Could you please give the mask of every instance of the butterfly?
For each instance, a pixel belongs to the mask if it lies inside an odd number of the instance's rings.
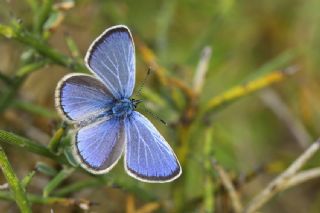
[[[89,172],[95,174],[103,174],[109,172],[116,164],[124,152],[124,166],[127,173],[138,180],[146,182],[169,182],[179,177],[182,171],[179,161],[171,148],[164,138],[147,118],[135,110],[140,101],[131,98],[135,83],[135,47],[130,30],[125,25],[117,25],[107,29],[93,41],[85,56],[85,64],[93,75],[79,74],[69,74],[62,78],[57,85],[55,97],[56,107],[63,119],[74,125],[74,138],[72,142],[74,156],[82,167]]]

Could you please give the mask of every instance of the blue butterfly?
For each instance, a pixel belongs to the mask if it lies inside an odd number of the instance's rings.
[[[75,125],[75,131],[73,143],[75,157],[83,168],[94,174],[101,174],[106,173],[114,167],[124,153],[124,166],[127,173],[138,180],[146,182],[169,182],[179,177],[182,171],[179,163],[173,151],[166,141],[149,120],[141,114],[135,110],[139,101],[131,98],[135,82],[135,48],[130,30],[126,26],[118,25],[107,29],[92,43],[85,57],[85,64],[94,76],[82,74],[68,74],[58,84],[56,91],[56,108],[65,120]]]

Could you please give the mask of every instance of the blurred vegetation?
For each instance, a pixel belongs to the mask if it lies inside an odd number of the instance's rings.
[[[282,192],[263,206],[262,212],[319,212],[320,187],[318,165],[320,160],[316,143],[306,153],[311,160],[295,167],[298,161],[294,161],[320,135],[320,73],[318,69],[320,62],[320,1],[285,0],[237,1],[232,0],[202,1],[191,0],[133,1],[108,1],[2,0],[0,6],[0,162],[3,173],[0,184],[0,212],[7,212],[72,212],[242,212],[253,199],[274,177],[284,171],[293,161],[294,173],[291,167],[281,175],[293,174],[304,165],[305,173],[297,173],[301,176],[313,171],[312,181],[284,192],[280,191],[295,185],[291,183],[277,192]],[[125,24],[132,30],[136,46],[137,68],[137,87],[150,66],[155,72],[141,92],[148,109],[166,121],[167,127],[153,117],[149,117],[174,149],[183,167],[183,175],[172,183],[154,184],[143,183],[129,177],[120,163],[106,175],[94,176],[79,168],[71,153],[69,127],[58,116],[54,106],[54,90],[59,79],[68,72],[88,72],[83,63],[83,57],[90,43],[105,29],[115,24]]]

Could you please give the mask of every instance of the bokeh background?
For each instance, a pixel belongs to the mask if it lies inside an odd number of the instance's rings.
[[[67,175],[48,197],[61,197],[73,202],[34,202],[32,210],[38,212],[92,212],[233,212],[232,204],[215,169],[211,164],[213,160],[218,162],[234,182],[244,206],[276,176],[280,173],[310,145],[320,134],[320,12],[320,2],[316,0],[266,0],[256,1],[212,0],[110,1],[100,1],[0,0],[0,74],[0,128],[47,146],[61,126],[61,120],[54,109],[54,90],[61,77],[70,72],[83,72],[82,59],[89,45],[104,29],[117,24],[125,24],[131,29],[136,43],[137,71],[137,87],[150,66],[154,71],[147,81],[142,93],[147,108],[167,122],[167,127],[150,114],[146,114],[166,138],[177,154],[183,166],[183,174],[177,181],[165,184],[152,184],[142,183],[126,175],[121,161],[109,174],[102,176],[93,176],[80,169],[73,169],[69,162],[64,165],[56,161],[6,143],[1,143],[17,175],[21,179],[32,171],[36,171],[26,190],[41,197],[44,189],[60,170]],[[261,212],[320,212],[320,179],[314,179],[279,194],[262,208]],[[259,79],[267,82],[261,90],[247,91],[228,100],[226,91],[237,86],[244,89],[248,83]],[[49,49],[53,49],[73,60],[68,64],[64,64],[49,56],[46,48],[40,50],[36,42]],[[66,129],[61,141],[55,151],[62,158],[66,158],[70,137]],[[0,212],[20,212],[14,203],[1,196]],[[319,152],[304,168],[320,166]],[[283,73],[279,81],[267,80],[268,75]],[[215,105],[208,104],[217,100],[223,101]],[[287,74],[288,69],[297,71],[293,74]],[[7,182],[1,174],[1,184]],[[35,43],[29,42],[24,38],[32,38]],[[18,36],[7,29],[20,32]],[[90,210],[84,210],[89,201]],[[194,79],[200,76],[200,83]]]

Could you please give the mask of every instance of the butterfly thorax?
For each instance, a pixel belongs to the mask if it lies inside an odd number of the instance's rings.
[[[114,104],[111,110],[113,115],[117,117],[125,117],[131,114],[134,109],[134,103],[129,99],[125,98],[118,101]]]

